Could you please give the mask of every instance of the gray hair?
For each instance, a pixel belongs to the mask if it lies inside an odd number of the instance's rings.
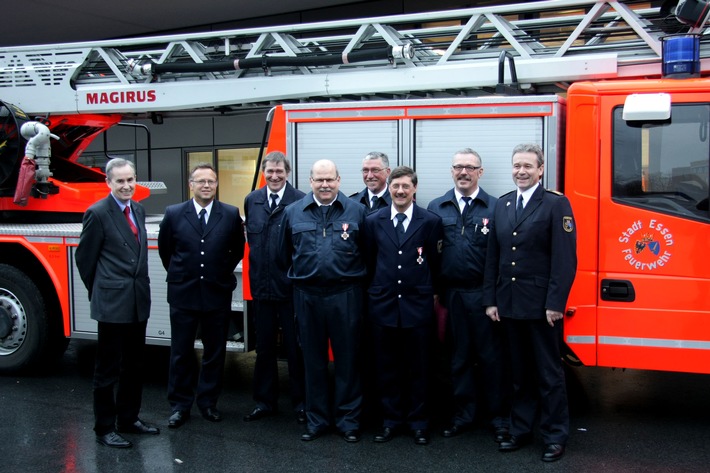
[[[537,155],[538,168],[544,164],[544,155],[542,150],[540,146],[536,144],[520,144],[516,146],[513,150],[511,158],[518,153],[533,153]]]
[[[376,151],[370,151],[364,158],[364,160],[382,159],[381,160],[386,169],[390,167],[388,156],[384,153]]]
[[[112,179],[112,173],[115,168],[120,168],[126,166],[130,166],[133,172],[134,176],[136,175],[136,170],[135,165],[132,161],[122,158],[114,158],[110,159],[106,165],[105,172],[106,176],[109,181]]]
[[[474,150],[470,148],[467,147],[459,150],[454,153],[454,158],[456,155],[463,154],[470,154],[475,156],[478,160],[480,165],[482,166],[482,159],[480,155]]]

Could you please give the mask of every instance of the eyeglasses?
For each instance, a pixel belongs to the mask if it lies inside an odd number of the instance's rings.
[[[481,168],[481,166],[461,165],[453,165],[451,168],[457,172],[461,172],[465,169],[468,172],[472,172],[477,170]]]
[[[190,181],[200,187],[207,185],[211,187],[217,185],[217,181],[213,180],[192,180]]]
[[[365,168],[361,169],[363,175],[367,175],[368,173],[377,174],[385,170],[385,168]]]

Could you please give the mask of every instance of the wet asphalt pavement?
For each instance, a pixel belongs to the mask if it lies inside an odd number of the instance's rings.
[[[169,349],[149,346],[145,363],[150,374],[144,388],[142,419],[161,428],[160,436],[125,435],[135,446],[129,450],[117,450],[97,445],[92,427],[91,382],[93,342],[72,341],[65,356],[49,373],[41,376],[0,376],[0,468],[3,473],[114,472],[449,472],[469,471],[494,472],[710,472],[710,376],[692,374],[613,370],[606,368],[575,368],[568,373],[571,407],[571,437],[564,459],[550,465],[539,461],[543,446],[537,436],[534,444],[512,453],[499,453],[489,431],[481,427],[447,440],[438,433],[443,426],[442,415],[433,419],[432,442],[427,446],[415,446],[411,437],[402,435],[383,445],[371,442],[378,425],[374,420],[365,421],[363,441],[350,445],[333,433],[310,443],[299,440],[304,427],[297,424],[284,395],[278,415],[246,424],[241,418],[252,410],[251,388],[254,354],[228,353],[225,390],[218,405],[225,419],[216,425],[201,418],[195,407],[190,421],[176,431],[167,429],[169,408],[165,398]]]

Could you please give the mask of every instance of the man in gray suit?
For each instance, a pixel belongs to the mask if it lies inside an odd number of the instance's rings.
[[[141,204],[130,201],[135,192],[136,176],[134,163],[123,159],[112,159],[106,165],[106,181],[111,191],[110,195],[92,205],[84,215],[82,232],[75,256],[79,273],[89,293],[91,318],[98,321],[98,341],[93,383],[93,391],[96,439],[99,444],[116,448],[130,448],[133,444],[116,432],[143,434],[159,434],[159,429],[143,423],[138,417],[141,405],[143,349],[151,302],[149,285],[145,213]]]

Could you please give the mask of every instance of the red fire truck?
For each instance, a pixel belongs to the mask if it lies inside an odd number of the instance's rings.
[[[292,180],[297,187],[307,188],[310,165],[321,157],[335,160],[343,177],[341,189],[347,194],[363,187],[358,171],[363,156],[372,149],[388,153],[392,165],[411,165],[420,176],[417,200],[422,206],[451,187],[449,159],[458,148],[473,147],[482,155],[485,172],[480,184],[493,196],[511,191],[510,152],[520,142],[541,143],[546,155],[544,185],[568,195],[577,219],[579,258],[578,272],[566,312],[564,339],[568,361],[591,365],[710,373],[710,270],[702,260],[710,235],[709,187],[710,177],[710,79],[703,78],[710,55],[702,33],[708,15],[705,1],[681,1],[671,15],[651,6],[612,1],[558,0],[523,4],[341,22],[102,43],[95,45],[59,45],[41,55],[27,47],[0,51],[0,98],[35,114],[51,111],[52,132],[64,139],[52,143],[51,192],[36,192],[26,208],[16,208],[9,197],[23,142],[11,140],[22,118],[9,104],[0,111],[0,151],[4,194],[0,198],[0,371],[18,370],[60,352],[69,337],[91,337],[95,333],[72,259],[80,228],[73,218],[106,192],[101,173],[73,162],[95,135],[130,114],[226,113],[239,108],[279,104],[269,113],[268,150],[285,150],[293,162]],[[148,334],[151,342],[166,343],[169,337],[161,274],[151,274],[154,305]],[[163,270],[158,260],[151,255],[150,272]]]

